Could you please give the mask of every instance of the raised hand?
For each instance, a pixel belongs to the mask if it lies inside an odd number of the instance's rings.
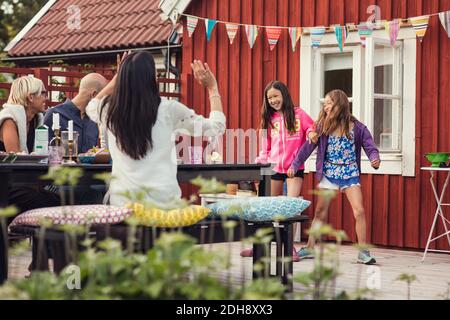
[[[203,86],[210,90],[215,89],[217,89],[217,83],[216,79],[214,75],[211,71],[207,63],[202,64],[202,62],[198,60],[194,60],[191,64],[191,68],[192,68],[194,74],[194,78]]]

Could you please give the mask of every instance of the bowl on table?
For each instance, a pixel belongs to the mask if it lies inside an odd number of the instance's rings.
[[[425,158],[432,164],[431,167],[440,167],[442,163],[443,164],[446,164],[448,160],[450,157],[450,152],[436,152],[434,153],[429,153],[425,154]]]

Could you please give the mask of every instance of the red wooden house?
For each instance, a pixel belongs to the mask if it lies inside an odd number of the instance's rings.
[[[417,40],[411,25],[404,24],[394,45],[388,44],[384,28],[375,31],[366,48],[361,47],[358,32],[350,31],[344,51],[339,50],[334,33],[326,33],[318,50],[311,48],[310,34],[305,32],[293,53],[288,32],[283,31],[276,47],[271,52],[265,31],[261,29],[252,50],[249,45],[244,29],[240,27],[234,43],[230,45],[224,23],[216,25],[208,43],[203,21],[199,21],[191,39],[185,27],[182,54],[182,90],[184,102],[195,107],[197,112],[207,114],[208,104],[206,94],[190,77],[190,62],[194,59],[206,60],[217,75],[229,128],[258,128],[264,88],[269,81],[277,79],[288,84],[294,100],[314,118],[318,115],[320,100],[329,89],[343,88],[351,96],[353,112],[360,120],[368,125],[382,153],[382,165],[379,171],[371,170],[367,160],[363,160],[362,185],[368,225],[368,241],[376,245],[418,249],[425,246],[437,205],[429,182],[429,174],[419,168],[430,165],[423,156],[427,152],[450,151],[450,98],[450,41],[437,16],[430,19],[427,33],[422,43]],[[199,17],[243,24],[264,26],[303,27],[342,25],[367,21],[376,11],[368,11],[369,6],[378,5],[381,21],[413,17],[450,10],[450,0],[268,0],[188,0],[162,3],[169,15],[173,8],[178,12]],[[355,243],[354,220],[349,203],[340,194],[330,210],[329,223],[344,230]],[[316,187],[312,174],[307,174],[303,188],[303,195],[309,199],[313,197],[307,192]],[[433,244],[433,248],[450,249],[444,236]],[[442,188],[444,176],[438,175],[438,186]],[[181,19],[186,27],[186,18],[181,15]],[[253,161],[249,155],[246,161]],[[441,224],[438,231],[444,231]],[[450,200],[448,193],[444,199]],[[310,208],[308,214],[314,214]]]

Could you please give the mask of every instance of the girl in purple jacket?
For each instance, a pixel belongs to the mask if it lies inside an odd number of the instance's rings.
[[[356,233],[360,244],[366,244],[366,223],[360,182],[361,160],[361,149],[363,148],[369,159],[373,168],[378,169],[380,165],[379,152],[367,127],[351,115],[349,103],[347,95],[342,90],[334,90],[326,95],[323,108],[316,123],[316,136],[310,140],[314,143],[304,144],[298,153],[288,172],[288,176],[293,177],[298,169],[308,158],[317,146],[318,148],[316,163],[316,177],[320,182],[317,188],[324,189],[339,190],[345,194],[351,205],[356,221]],[[317,221],[325,221],[326,219],[330,202],[323,197],[319,196],[312,225]],[[313,258],[314,239],[310,235],[307,247],[299,250],[298,254],[300,258]],[[358,255],[357,263],[372,264],[377,263],[368,250],[361,250]]]

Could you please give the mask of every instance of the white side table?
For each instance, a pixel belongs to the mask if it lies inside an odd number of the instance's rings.
[[[450,178],[450,168],[430,167],[422,167],[421,170],[430,172],[430,182],[435,198],[437,205],[437,207],[430,232],[422,260],[422,263],[425,259],[426,255],[428,251],[450,253],[448,250],[443,250],[429,249],[431,242],[435,241],[440,238],[446,236],[450,246],[450,222],[444,215],[442,208],[444,206],[450,206],[450,203],[443,203],[443,198],[445,194]],[[446,177],[445,182],[440,195],[438,194],[437,187],[435,183],[434,178],[435,173],[441,171],[446,172],[447,176]],[[432,238],[437,225],[437,221],[440,218],[444,226],[445,232]]]

